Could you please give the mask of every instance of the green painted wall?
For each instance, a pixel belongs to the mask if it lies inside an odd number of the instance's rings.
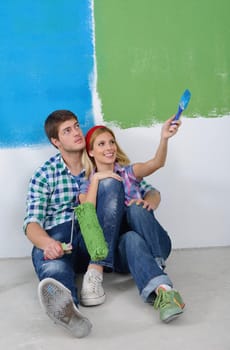
[[[95,16],[96,52],[98,75],[98,83],[97,87],[102,104],[102,112],[106,121],[114,121],[124,128],[134,126],[151,124],[153,120],[163,121],[176,112],[179,99],[185,88],[189,88],[193,96],[185,115],[191,117],[199,115],[205,117],[213,117],[225,115],[230,113],[230,27],[229,23],[230,5],[230,0],[100,0],[94,0],[94,6]]]

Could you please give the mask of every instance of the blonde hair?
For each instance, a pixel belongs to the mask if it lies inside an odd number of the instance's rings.
[[[94,167],[92,162],[88,155],[87,151],[86,150],[85,148],[82,153],[82,158],[81,158],[83,169],[84,167],[85,171],[86,178],[90,177],[89,176],[92,172]]]
[[[102,134],[106,132],[109,132],[112,136],[114,139],[117,149],[116,161],[119,165],[124,166],[129,165],[130,163],[130,161],[128,157],[124,151],[121,148],[117,142],[114,132],[109,128],[105,126],[103,126],[101,127],[96,129],[92,134],[89,140],[88,141],[87,147],[88,151],[93,150],[94,143],[97,137]],[[91,163],[92,167],[95,168],[96,168],[96,164],[94,158],[89,156]],[[91,174],[86,172],[86,175],[87,177]]]

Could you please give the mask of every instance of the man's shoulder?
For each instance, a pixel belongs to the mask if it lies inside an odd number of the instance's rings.
[[[36,169],[34,176],[38,176],[42,174],[45,174],[55,172],[59,169],[61,169],[63,168],[63,164],[60,153],[58,153],[52,156]]]

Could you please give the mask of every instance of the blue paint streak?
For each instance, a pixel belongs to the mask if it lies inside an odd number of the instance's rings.
[[[14,147],[35,145],[48,142],[43,131],[44,120],[51,111],[58,109],[69,109],[77,114],[84,132],[93,125],[92,98],[89,83],[89,79],[93,69],[93,51],[90,1],[62,0],[42,0],[38,1],[24,0],[19,1],[9,0],[0,4],[0,116],[1,120],[0,135],[0,147]]]

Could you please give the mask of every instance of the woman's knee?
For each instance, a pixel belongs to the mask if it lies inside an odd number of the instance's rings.
[[[116,216],[119,221],[123,215],[124,207],[124,191],[123,184],[119,181],[112,178],[107,178],[101,181],[100,180],[97,198],[97,212],[99,219],[102,215],[108,221],[111,217],[114,222]]]
[[[138,215],[145,215],[149,213],[150,214],[152,214],[152,211],[148,211],[145,207],[144,209],[142,204],[138,204],[134,203],[132,204],[131,205],[127,207],[127,212],[131,213],[129,214]]]
[[[141,205],[138,205],[134,203],[126,208],[127,218],[127,222],[133,224],[136,222],[140,222],[144,223],[147,222],[152,224],[154,220],[153,212],[151,211],[149,211]]]
[[[124,195],[124,190],[123,183],[113,178],[108,178],[104,179],[99,182],[98,193],[98,194],[106,192],[111,193],[111,192],[118,193],[123,193]]]

